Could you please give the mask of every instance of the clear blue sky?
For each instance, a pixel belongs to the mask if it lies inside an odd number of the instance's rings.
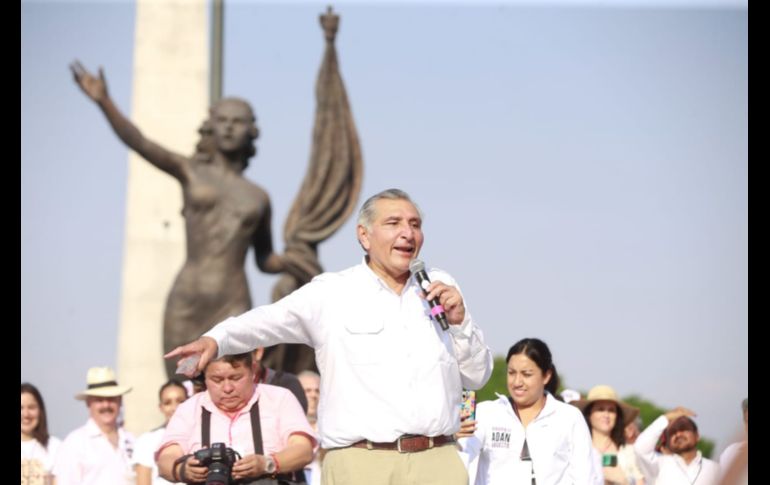
[[[540,337],[549,344],[566,385],[585,391],[599,383],[611,384],[624,396],[635,392],[667,408],[682,404],[697,411],[702,434],[716,440],[719,452],[740,427],[740,400],[748,394],[747,7],[744,1],[679,2],[640,2],[560,2],[538,7],[511,1],[493,4],[352,2],[334,4],[342,19],[336,47],[363,148],[365,170],[362,197],[395,185],[411,193],[426,214],[423,260],[454,274],[494,353],[502,354],[521,337]],[[66,66],[77,57],[92,71],[103,64],[113,99],[130,114],[135,3],[129,2],[23,1],[22,5],[21,118],[21,379],[38,385],[46,398],[53,434],[62,437],[86,420],[86,408],[72,397],[84,387],[87,367],[116,364],[128,153],[93,104],[77,89]],[[273,204],[275,245],[282,250],[282,226],[308,163],[314,108],[314,86],[324,41],[317,19],[327,2],[281,4],[226,2],[224,94],[242,96],[254,105],[261,131],[257,154],[246,175],[269,191]],[[340,270],[361,260],[352,220],[320,248],[321,263],[329,270]],[[250,258],[247,263],[254,303],[267,303],[275,278],[257,273]]]

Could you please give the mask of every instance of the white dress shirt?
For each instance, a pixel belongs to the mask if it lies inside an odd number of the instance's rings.
[[[634,445],[640,467],[646,476],[654,477],[654,485],[714,485],[718,483],[719,473],[719,467],[716,462],[703,457],[699,450],[696,456],[688,465],[681,456],[676,454],[664,455],[655,452],[655,447],[660,435],[668,426],[669,422],[664,414],[650,424],[638,437]]]
[[[484,342],[482,332],[473,322],[466,303],[465,318],[461,325],[453,325],[445,332],[430,316],[430,309],[415,281],[411,278],[400,294],[395,293],[364,263],[336,273],[324,273],[276,303],[255,308],[240,316],[227,319],[205,334],[218,342],[219,356],[247,352],[259,346],[269,346],[281,343],[302,343],[314,348],[322,380],[318,424],[322,448],[346,447],[362,439],[378,442],[393,442],[403,433],[433,436],[454,434],[459,428],[459,411],[462,389],[479,389],[489,380],[493,364],[491,352]],[[451,275],[433,268],[429,273],[431,280],[458,287]]]
[[[118,428],[118,447],[115,448],[93,420],[89,419],[85,425],[71,432],[66,438],[59,448],[53,471],[57,485],[99,485],[112,484],[119,485],[135,482],[135,475],[131,461],[134,441],[133,435],[122,428]]]

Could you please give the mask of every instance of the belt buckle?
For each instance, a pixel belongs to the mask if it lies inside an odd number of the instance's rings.
[[[396,441],[397,447],[397,451],[400,453],[407,453],[407,451],[403,450],[402,447],[401,443],[403,438],[418,438],[418,436],[413,436],[401,435]],[[428,447],[425,449],[430,449],[434,448],[434,437],[428,437]]]

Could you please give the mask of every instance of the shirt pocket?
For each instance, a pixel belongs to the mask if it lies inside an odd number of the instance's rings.
[[[380,318],[365,317],[359,320],[351,321],[346,322],[344,326],[344,346],[346,355],[351,364],[358,365],[371,365],[381,363],[385,345],[383,333],[384,327],[384,321]]]

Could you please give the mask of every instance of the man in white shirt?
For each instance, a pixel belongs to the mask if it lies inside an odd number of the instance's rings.
[[[118,422],[123,395],[130,391],[131,387],[118,385],[113,370],[107,367],[95,367],[88,370],[87,377],[88,389],[76,395],[76,399],[85,400],[89,411],[89,419],[85,425],[71,432],[60,446],[53,472],[57,485],[93,485],[134,483],[134,474],[131,457],[133,451],[134,437],[120,426]]]
[[[322,381],[318,423],[322,447],[327,450],[322,469],[324,485],[417,483],[443,485],[466,484],[468,477],[451,436],[459,429],[459,411],[462,389],[478,389],[486,383],[492,371],[492,355],[479,328],[475,325],[454,279],[446,272],[436,269],[429,270],[430,284],[424,299],[419,285],[411,275],[409,264],[418,254],[424,240],[421,213],[405,192],[393,188],[376,194],[364,203],[358,216],[357,237],[366,254],[362,263],[337,273],[325,273],[274,304],[262,306],[220,323],[198,340],[169,352],[166,357],[199,358],[195,371],[199,371],[214,357],[281,343],[301,343],[314,347]],[[431,317],[432,312],[427,302],[436,299],[443,308],[450,327],[445,332]]]
[[[719,476],[719,467],[717,463],[702,456],[701,452],[696,448],[699,438],[697,426],[690,416],[694,416],[694,412],[682,407],[677,408],[660,416],[641,433],[634,444],[634,449],[639,459],[639,464],[644,474],[652,478],[655,485],[712,485],[717,484]],[[655,452],[655,446],[662,431],[666,431],[666,445],[671,454],[663,455]]]
[[[734,484],[748,484],[748,397],[742,401],[742,406],[744,429],[746,439],[731,444],[727,446],[720,456],[719,461],[721,477],[722,483],[733,485]]]
[[[297,376],[301,384],[307,399],[307,418],[314,431],[318,431],[317,425],[318,413],[318,404],[320,397],[320,376],[315,372],[310,370],[306,370],[299,373]],[[307,485],[321,485],[321,455],[320,450],[317,450],[313,461],[305,467],[305,474]]]

